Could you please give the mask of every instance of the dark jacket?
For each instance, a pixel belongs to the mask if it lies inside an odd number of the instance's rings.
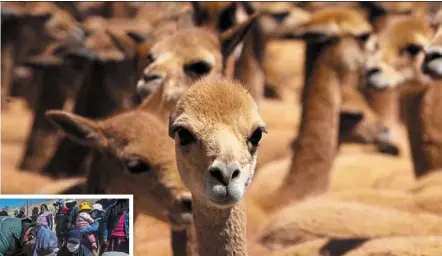
[[[102,241],[109,240],[122,214],[118,214],[115,210],[114,212],[114,207],[116,206],[117,202],[116,202],[111,205],[108,208],[105,215],[104,216],[102,222],[103,224]],[[126,235],[126,239],[129,239],[129,212],[130,211],[126,210],[122,213],[125,215],[125,220],[124,227]]]

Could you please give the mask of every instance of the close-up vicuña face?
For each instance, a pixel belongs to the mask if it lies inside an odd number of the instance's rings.
[[[134,200],[137,204],[137,211],[145,211],[159,219],[176,226],[181,226],[192,222],[191,208],[191,194],[184,188],[175,165],[173,144],[167,135],[167,127],[149,113],[138,111],[131,111],[112,117],[101,122],[97,122],[60,111],[50,111],[47,116],[70,137],[80,143],[92,146],[99,150],[91,169],[92,172],[99,172],[99,190],[112,194],[135,194]]]
[[[429,42],[432,36],[432,29],[424,22],[414,18],[408,18],[391,25],[388,31],[379,40],[379,49],[368,61],[365,69],[367,82],[368,86],[380,89],[391,88],[407,82],[416,81],[414,82],[425,83],[426,79],[422,72],[421,67],[424,56],[423,48]]]
[[[191,196],[181,182],[175,166],[173,146],[168,137],[166,127],[150,114],[141,112],[130,112],[110,119],[103,123],[103,130],[110,142],[105,149],[109,158],[113,160],[116,172],[111,176],[116,178],[108,178],[107,193],[121,193],[124,187],[125,193],[134,194],[142,194],[142,196],[134,196],[140,208],[145,205],[145,209],[161,220],[168,222],[175,226],[191,223]],[[127,126],[128,122],[132,125]]]
[[[163,96],[165,101],[174,104],[185,91],[192,85],[194,81],[204,77],[209,77],[217,74],[221,74],[222,68],[222,56],[220,50],[220,44],[217,37],[210,32],[200,29],[190,29],[179,32],[172,36],[160,41],[152,46],[148,59],[150,60],[143,72],[143,76],[139,80],[137,86],[138,91],[145,97],[158,89],[163,86]]]
[[[251,96],[239,84],[224,80],[213,82],[209,80],[203,80],[191,88],[180,100],[177,105],[176,111],[172,116],[170,122],[170,135],[175,139],[177,164],[182,179],[184,183],[198,200],[208,201],[218,206],[224,206],[234,204],[242,198],[253,177],[255,168],[258,148],[261,138],[266,131],[264,124],[258,113],[257,107]]]

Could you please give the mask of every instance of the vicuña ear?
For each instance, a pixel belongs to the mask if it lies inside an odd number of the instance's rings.
[[[250,30],[251,26],[253,25],[257,18],[257,17],[261,14],[257,13],[248,18],[247,20],[242,23],[237,25],[226,31],[221,34],[219,38],[221,43],[222,49],[222,53],[225,58],[231,54],[235,49],[244,39],[247,34]]]
[[[104,135],[95,121],[73,114],[68,112],[57,110],[50,110],[45,113],[46,117],[67,135],[70,139],[82,145],[89,146],[98,147],[102,147],[106,145],[106,139]]]

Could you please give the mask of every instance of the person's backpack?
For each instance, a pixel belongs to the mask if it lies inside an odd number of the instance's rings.
[[[46,212],[41,214],[37,217],[36,224],[37,224],[47,227],[49,227],[48,219],[47,217],[52,213],[48,212]]]

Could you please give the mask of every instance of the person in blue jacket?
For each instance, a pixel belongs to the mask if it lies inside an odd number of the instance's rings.
[[[95,203],[92,207],[90,214],[94,221],[90,226],[81,230],[80,231],[80,232],[85,233],[94,233],[95,236],[98,242],[99,247],[101,245],[103,241],[101,241],[102,236],[101,231],[102,233],[102,219],[104,216],[105,212],[101,204]],[[100,250],[100,248],[97,249]]]

